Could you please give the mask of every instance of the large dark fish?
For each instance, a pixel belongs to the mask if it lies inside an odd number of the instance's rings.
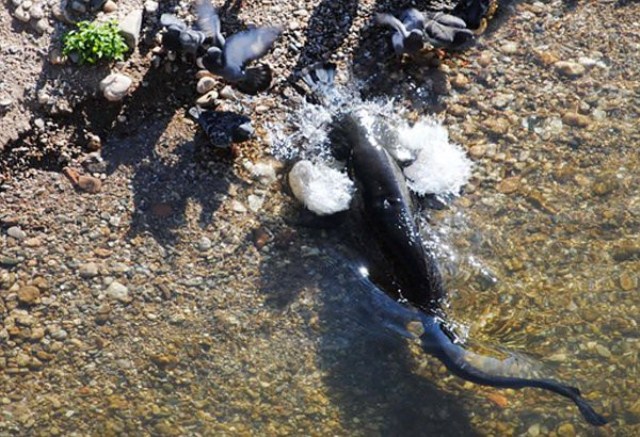
[[[420,339],[423,350],[439,359],[452,373],[466,380],[479,384],[496,387],[518,389],[526,387],[540,388],[554,392],[571,399],[578,407],[585,420],[596,427],[606,424],[607,420],[596,412],[582,397],[579,390],[552,380],[494,375],[473,365],[470,361],[474,354],[466,350],[462,343],[446,322],[441,304],[446,294],[434,254],[423,245],[414,218],[414,211],[404,176],[395,161],[375,138],[368,120],[357,114],[350,113],[342,116],[335,121],[331,138],[340,152],[348,155],[349,166],[361,198],[361,205],[367,223],[392,266],[396,283],[393,289],[385,288],[386,292],[401,302],[407,302],[420,309],[418,316],[424,329]]]

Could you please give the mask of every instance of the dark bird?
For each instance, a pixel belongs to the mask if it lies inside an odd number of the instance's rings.
[[[206,46],[213,43],[213,38],[209,37],[206,33],[189,27],[186,23],[174,15],[166,13],[161,16],[160,21],[165,30],[162,36],[162,46],[167,50],[180,53],[188,54],[194,57],[204,55]]]
[[[247,68],[247,64],[264,56],[270,49],[283,30],[278,27],[258,27],[239,32],[225,39],[221,32],[220,20],[217,11],[208,0],[196,0],[198,25],[212,41],[212,45],[207,49],[205,54],[198,61],[198,66],[206,69],[233,84],[241,91],[250,94],[255,94],[266,89],[270,86],[272,76],[270,66],[263,64]]]
[[[233,143],[238,143],[248,140],[253,134],[254,130],[250,118],[244,115],[233,112],[223,111],[204,110],[196,105],[189,110],[189,115],[196,119],[207,136],[211,145],[218,148],[228,148]]]
[[[425,16],[420,12],[412,7],[401,12],[400,19],[389,13],[377,13],[375,17],[376,24],[388,26],[395,30],[392,36],[392,44],[395,52],[399,55],[404,54],[412,54],[416,53],[422,49],[424,44],[424,38]]]
[[[467,26],[464,20],[452,15],[440,12],[427,14],[427,20],[424,29],[425,40],[435,48],[440,48],[448,50],[462,50],[472,45],[475,40],[475,35]]]

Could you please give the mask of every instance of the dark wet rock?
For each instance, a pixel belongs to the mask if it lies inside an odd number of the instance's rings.
[[[246,116],[237,113],[226,111],[219,111],[203,110],[194,106],[189,112],[199,123],[207,135],[211,144],[216,147],[223,148],[229,147],[233,143],[245,141],[252,136],[254,131],[250,119]]]

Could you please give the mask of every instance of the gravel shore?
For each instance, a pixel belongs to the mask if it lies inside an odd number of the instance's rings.
[[[192,21],[190,2],[160,2],[158,11],[145,13],[139,48],[125,62],[86,68],[58,61],[61,34],[70,27],[57,12],[58,3],[10,0],[0,10],[0,310],[0,435],[527,435],[637,435],[640,431],[639,373],[640,165],[638,120],[640,104],[640,3],[588,0],[501,3],[501,9],[474,47],[435,66],[394,60],[387,32],[371,26],[373,12],[392,9],[389,1],[247,1],[222,13],[223,30],[279,22],[286,30],[267,58],[277,79],[271,91],[251,98],[218,83],[214,87],[219,108],[250,116],[256,137],[227,149],[214,149],[187,112],[198,98],[196,68],[188,63],[154,60],[159,13],[170,11]],[[299,100],[286,81],[298,68],[323,58],[337,62],[340,81],[361,80],[363,97],[391,96],[416,118],[434,112],[475,162],[472,181],[450,208],[432,213],[430,221],[444,246],[442,261],[451,295],[450,317],[468,327],[471,338],[536,357],[554,377],[575,384],[612,423],[601,429],[589,428],[571,403],[542,391],[493,390],[462,382],[400,340],[386,338],[365,325],[348,290],[359,286],[349,274],[341,234],[303,228],[292,224],[298,208],[283,181],[285,164],[270,157],[267,126],[285,121]],[[112,71],[132,78],[130,94],[121,102],[107,102],[97,84]],[[112,15],[119,19],[146,6],[144,1],[118,0]],[[26,3],[42,8],[43,18],[20,19]]]

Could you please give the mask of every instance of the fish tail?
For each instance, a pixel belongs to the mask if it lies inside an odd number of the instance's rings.
[[[592,425],[597,426],[605,425],[608,421],[603,416],[597,413],[581,395],[579,389],[558,382],[553,380],[494,375],[471,364],[467,359],[472,353],[468,351],[458,342],[456,337],[443,320],[438,317],[424,315],[422,321],[425,332],[420,337],[423,349],[440,360],[452,373],[461,378],[477,384],[501,388],[521,389],[527,387],[539,388],[553,392],[570,399],[575,403],[585,420]]]

